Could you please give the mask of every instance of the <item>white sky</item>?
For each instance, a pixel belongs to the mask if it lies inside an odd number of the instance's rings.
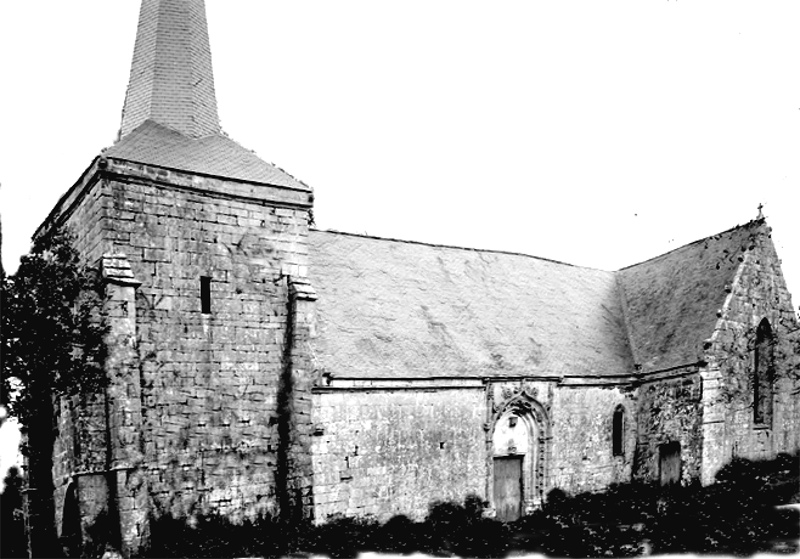
[[[318,227],[431,242],[515,251],[603,269],[617,269],[751,220],[763,202],[790,290],[800,297],[800,220],[796,219],[800,170],[800,77],[798,70],[800,2],[619,1],[575,2],[405,0],[401,2],[206,0],[222,126],[231,137],[315,188]],[[29,245],[30,234],[101,149],[113,143],[118,129],[133,48],[139,5],[138,0],[0,1],[0,207],[3,229],[3,264],[12,272]]]

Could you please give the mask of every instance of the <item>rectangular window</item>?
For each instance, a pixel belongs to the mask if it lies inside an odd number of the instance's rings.
[[[201,276],[200,280],[201,282],[201,312],[205,314],[211,314],[211,277]]]

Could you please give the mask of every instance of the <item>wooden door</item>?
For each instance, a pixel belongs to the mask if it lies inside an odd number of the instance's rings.
[[[522,470],[523,456],[508,456],[506,457],[498,457],[494,459],[494,500],[497,519],[506,522],[518,519],[521,515],[522,501]]]
[[[681,474],[681,450],[680,443],[676,442],[673,442],[660,445],[659,450],[659,475],[661,485],[680,484]]]

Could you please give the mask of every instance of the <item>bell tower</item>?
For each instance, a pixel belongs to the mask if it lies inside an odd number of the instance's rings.
[[[64,224],[74,232],[78,251],[87,264],[96,265],[105,281],[109,387],[94,399],[103,405],[75,406],[75,414],[65,414],[57,447],[61,457],[54,475],[57,521],[63,524],[78,514],[84,544],[96,519],[111,518],[123,553],[134,555],[147,540],[151,518],[207,513],[239,519],[244,515],[309,516],[313,503],[310,448],[311,358],[307,355],[316,293],[308,279],[308,233],[313,194],[309,186],[223,135],[219,125],[204,0],[143,0],[118,142],[102,152],[58,203],[39,231]]]

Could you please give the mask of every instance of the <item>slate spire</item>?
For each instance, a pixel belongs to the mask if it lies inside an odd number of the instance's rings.
[[[193,139],[221,133],[218,117],[204,0],[142,0],[129,82],[122,115],[120,138],[124,137],[149,118]]]

